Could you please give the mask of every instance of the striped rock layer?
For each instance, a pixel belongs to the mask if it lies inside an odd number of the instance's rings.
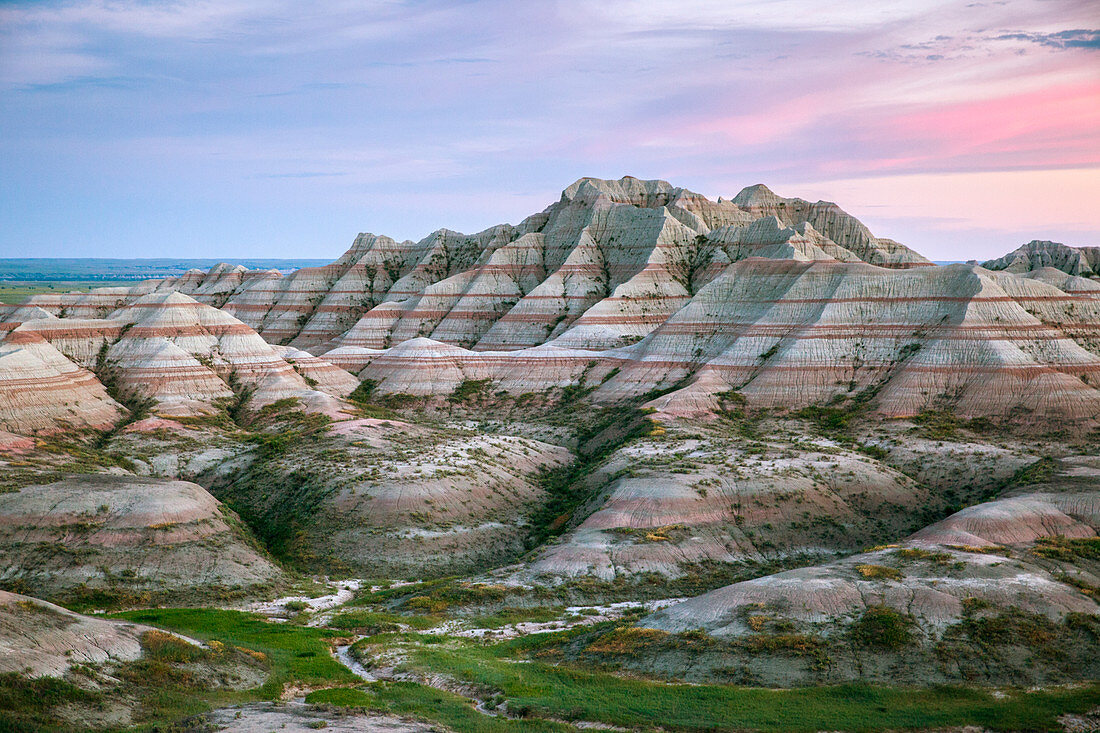
[[[997,500],[969,507],[914,534],[904,542],[817,566],[793,570],[726,586],[659,611],[642,622],[646,626],[672,631],[700,629],[721,637],[751,634],[746,610],[783,605],[783,615],[798,624],[814,624],[852,618],[869,607],[883,605],[914,616],[921,626],[936,628],[958,621],[965,613],[965,602],[983,601],[996,609],[1018,608],[1059,620],[1069,613],[1100,614],[1097,600],[1065,581],[1069,575],[1085,582],[1096,582],[1095,567],[1080,559],[1075,567],[1044,562],[1042,555],[1027,551],[1043,538],[1095,538],[1100,527],[1100,462],[1094,457],[1077,457],[1063,460],[1051,482],[1040,487],[1016,490]],[[892,568],[894,572],[870,572],[866,569]],[[1019,558],[1011,563],[1004,561],[1007,553]]]
[[[1100,247],[1073,247],[1051,241],[1033,240],[1003,257],[983,263],[983,267],[993,270],[1006,270],[1012,272],[1026,272],[1046,267],[1051,267],[1070,275],[1086,277],[1100,277]]]
[[[599,402],[646,394],[655,388],[677,388],[653,403],[664,411],[684,415],[702,414],[716,407],[715,393],[735,389],[757,407],[792,408],[865,394],[878,414],[901,418],[939,407],[952,407],[960,416],[1004,418],[1026,423],[1093,425],[1100,415],[1100,285],[1046,269],[1019,275],[989,271],[972,264],[893,270],[857,262],[749,258],[730,265],[634,345],[596,351],[569,344],[568,333],[550,343],[516,351],[475,351],[421,337],[381,350],[339,346],[323,356],[333,363],[380,382],[382,390],[423,394],[449,392],[466,379],[492,379],[500,388],[519,394],[584,381]],[[605,325],[622,324],[646,315],[621,311],[600,319]],[[598,318],[585,314],[591,328]]]
[[[1100,417],[1100,283],[1085,277],[1089,251],[1077,249],[1079,266],[1065,267],[1066,256],[1020,255],[998,272],[972,264],[938,267],[902,245],[876,236],[833,203],[783,198],[759,184],[730,199],[713,200],[664,182],[626,178],[617,181],[583,178],[564,190],[559,201],[515,226],[502,224],[470,236],[442,229],[416,243],[363,233],[340,259],[322,268],[304,268],[287,276],[226,265],[120,289],[36,296],[6,319],[14,322],[40,311],[68,318],[102,319],[126,305],[176,292],[220,310],[264,339],[378,382],[381,392],[448,393],[467,379],[489,379],[514,394],[585,382],[596,400],[608,401],[676,388],[656,405],[675,414],[701,414],[715,407],[714,393],[736,389],[756,406],[789,408],[862,394],[884,416],[911,416],[931,407],[950,406],[963,416],[986,416],[1038,423],[1054,420],[1089,427]],[[118,350],[120,358],[176,363],[187,380],[208,378],[169,345],[148,343]],[[1036,242],[1022,250],[1073,249]],[[216,393],[215,382],[193,388]],[[302,374],[315,365],[300,361]]]
[[[382,348],[419,336],[482,350],[511,350],[539,344],[573,330],[572,340],[585,347],[621,345],[620,339],[644,335],[732,261],[756,254],[804,259],[836,257],[896,268],[932,263],[893,241],[876,238],[857,220],[830,203],[781,198],[761,185],[745,189],[735,199],[714,201],[663,181],[643,181],[629,177],[616,181],[583,178],[566,189],[557,203],[515,225],[498,225],[471,236],[443,229],[416,243],[361,233],[347,253],[329,266],[301,269],[285,277],[274,271],[250,271],[225,264],[127,288],[105,288],[82,294],[46,294],[33,297],[29,303],[62,317],[100,318],[134,298],[153,292],[178,291],[226,311],[254,329],[270,342],[309,349],[337,345]],[[588,310],[607,299],[601,309],[614,314],[621,302],[645,301],[646,318],[610,331],[601,323],[588,337],[572,328]]]
[[[152,399],[159,414],[178,416],[206,415],[247,393],[250,407],[260,407],[285,398],[296,398],[309,410],[338,414],[344,397],[359,384],[353,376],[306,352],[270,345],[249,327],[227,313],[174,291],[150,292],[100,318],[58,317],[41,310],[20,308],[0,344],[0,430],[23,434],[66,427],[110,427],[126,412],[107,392],[108,382],[127,398]]]
[[[6,560],[0,578],[5,584],[32,589],[38,597],[63,598],[85,587],[123,589],[134,594],[147,593],[152,596],[206,593],[213,586],[244,592],[253,587],[282,581],[282,571],[254,547],[238,519],[201,487],[188,481],[101,475],[74,477],[51,484],[26,486],[17,491],[0,495],[0,548]]]

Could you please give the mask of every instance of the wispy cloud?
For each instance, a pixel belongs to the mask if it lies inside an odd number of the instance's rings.
[[[1100,50],[1100,30],[1073,29],[1049,33],[1009,33],[996,36],[996,40],[1013,40],[1024,41],[1058,49],[1077,49]]]
[[[57,243],[141,247],[182,235],[173,221],[167,239],[125,235],[124,216],[138,220],[187,206],[187,220],[212,231],[246,226],[232,215],[289,221],[307,210],[352,232],[367,228],[401,237],[417,237],[439,226],[471,229],[520,218],[579,175],[665,177],[714,195],[730,195],[748,181],[808,182],[1004,171],[1081,170],[1097,164],[1100,145],[1100,86],[1095,51],[1100,16],[1094,0],[1014,0],[964,4],[948,0],[835,0],[825,12],[809,0],[682,0],[558,0],[552,3],[517,3],[506,0],[333,0],[319,6],[287,0],[48,0],[0,4],[0,193],[0,247],[56,249]],[[319,230],[308,246],[336,253],[344,243]],[[1028,206],[1038,223],[1056,206],[1042,197]],[[287,236],[281,247],[301,247],[302,236]]]

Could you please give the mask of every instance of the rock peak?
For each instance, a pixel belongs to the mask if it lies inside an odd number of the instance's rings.
[[[744,188],[732,199],[733,203],[744,208],[749,207],[771,204],[782,199],[763,183],[759,183]]]
[[[629,176],[625,176],[617,180],[582,177],[562,191],[561,201],[592,200],[602,195],[618,203],[636,203],[643,197],[658,194],[667,194],[681,190],[666,181],[657,179],[645,180]]]

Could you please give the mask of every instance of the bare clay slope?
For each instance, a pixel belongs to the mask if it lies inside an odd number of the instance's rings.
[[[198,485],[183,481],[98,474],[77,476],[46,485],[29,485],[13,492],[0,494],[0,551],[6,559],[0,582],[51,599],[65,599],[79,603],[118,602],[129,604],[172,599],[174,603],[252,595],[282,582],[283,574],[252,541],[236,516]]]
[[[240,461],[236,470],[215,469],[200,479],[212,486],[211,491],[236,509],[276,554],[303,569],[368,577],[391,576],[416,578],[475,571],[516,559],[526,548],[530,519],[547,497],[533,478],[539,468],[565,464],[571,457],[566,449],[535,440],[502,434],[484,434],[472,427],[451,428],[417,425],[394,419],[364,418],[337,423],[326,431],[271,452],[255,452]]]
[[[359,383],[354,377],[306,352],[268,344],[247,325],[218,309],[174,291],[145,294],[100,318],[61,318],[26,308],[9,314],[0,348],[0,428],[13,433],[30,434],[66,428],[109,428],[140,405],[161,415],[190,417],[217,414],[235,402],[242,415],[280,400],[295,399],[309,410],[337,416],[344,405],[343,400]],[[128,403],[129,411],[115,399]]]
[[[129,661],[140,658],[142,654],[140,637],[149,627],[82,616],[50,603],[18,594],[0,591],[0,673],[16,672],[32,677],[48,676],[61,677],[74,665]]]
[[[701,629],[713,637],[730,641],[727,653],[744,645],[772,651],[747,664],[754,674],[791,680],[821,679],[932,680],[981,679],[991,682],[1061,680],[1094,676],[1100,649],[1100,610],[1095,595],[1099,586],[1100,462],[1093,456],[1040,463],[1027,482],[992,501],[969,507],[912,535],[907,540],[825,564],[789,571],[731,585],[659,611],[641,622],[644,627],[674,632]],[[808,664],[774,638],[778,628],[804,635],[804,647],[834,648],[835,659],[827,666]],[[1072,638],[1072,651],[1054,652]]]

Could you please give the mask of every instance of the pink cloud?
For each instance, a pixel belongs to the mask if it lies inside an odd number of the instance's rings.
[[[1054,87],[1027,93],[951,105],[888,117],[880,122],[874,134],[918,141],[928,156],[937,158],[978,154],[990,157],[994,166],[999,155],[1007,154],[1015,158],[1042,151],[1041,162],[1045,165],[1083,166],[1100,162],[1100,81]],[[1051,160],[1052,152],[1059,160]]]

